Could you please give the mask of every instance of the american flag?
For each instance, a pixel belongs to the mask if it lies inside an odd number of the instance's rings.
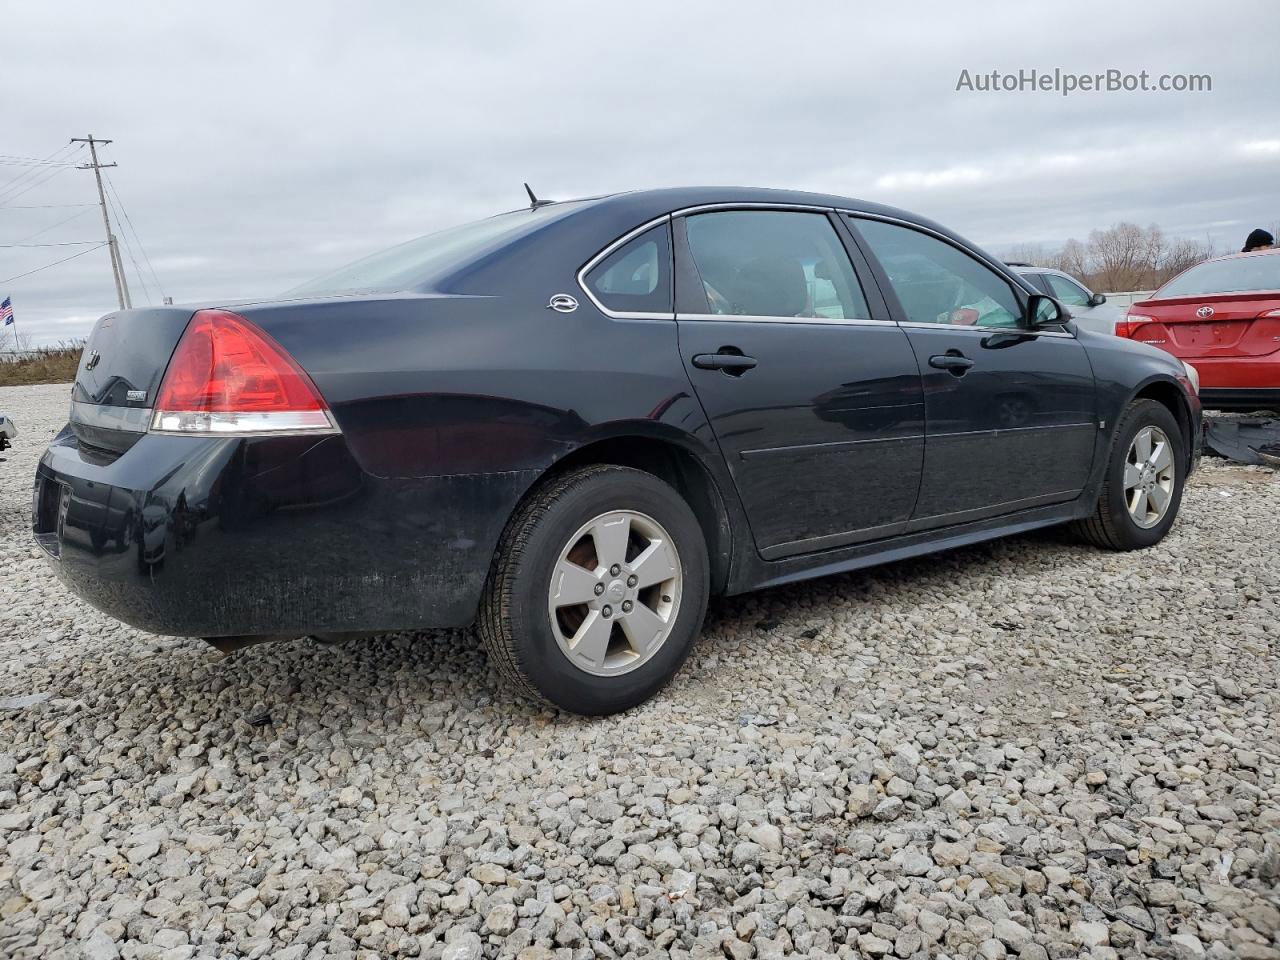
[[[11,298],[6,297],[0,304],[0,320],[2,320],[4,325],[9,325],[14,323],[14,312],[11,303]]]

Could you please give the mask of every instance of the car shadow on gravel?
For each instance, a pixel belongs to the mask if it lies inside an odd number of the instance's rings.
[[[479,714],[517,725],[540,723],[553,716],[569,728],[606,721],[580,719],[533,701],[500,680],[471,629],[390,634],[330,645],[303,638],[257,645],[223,658],[200,640],[141,636],[118,644],[96,674],[76,675],[56,697],[95,700],[89,685],[102,682],[101,670],[117,673],[131,690],[131,701],[121,705],[121,719],[136,727],[195,722],[220,726],[228,739],[272,740],[290,728],[303,730],[341,726],[374,732],[425,717],[428,733],[438,717]],[[981,579],[1004,575],[1011,563],[1028,575],[1060,569],[1083,549],[1066,546],[1058,533],[1049,530],[712,602],[701,637],[669,696],[687,696],[718,712],[733,708],[706,694],[718,686],[716,674],[698,667],[747,638],[747,656],[754,644],[796,643],[825,643],[814,624],[857,613],[849,601],[915,608],[920,590],[934,593],[940,603],[974,590]],[[179,715],[156,716],[151,705],[155,699],[184,705]]]

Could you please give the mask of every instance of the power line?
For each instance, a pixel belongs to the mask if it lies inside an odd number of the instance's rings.
[[[44,247],[51,247],[92,244],[97,243],[101,243],[101,241],[66,241],[62,242],[30,243],[10,243],[0,244],[0,248],[21,248]]]
[[[0,186],[0,193],[6,192],[14,186],[20,181],[33,175],[38,171],[26,170],[21,173],[15,178]],[[46,160],[51,161],[56,157],[66,154],[69,145],[64,145],[49,156]]]
[[[12,192],[17,186],[25,181],[29,182],[33,179],[37,179],[43,174],[48,174],[47,179],[66,168],[61,166],[55,167],[50,171],[41,166],[27,168],[15,178],[0,186],[0,203],[13,199],[21,193],[25,193],[26,189],[16,192]],[[52,153],[46,160],[50,161],[68,156],[76,149],[73,145],[69,144]]]
[[[69,261],[92,252],[104,246],[108,246],[108,242],[100,241],[97,246],[75,253],[70,256],[20,274],[0,280],[0,284],[8,283]]]
[[[70,166],[71,164],[65,161],[45,161],[29,159],[11,158],[0,156],[0,165],[13,166]]]
[[[84,215],[88,209],[83,209],[78,212],[68,217],[56,222],[22,238],[18,242],[23,242],[32,239]]]
[[[122,225],[121,237],[124,243],[125,251],[133,265],[144,296],[148,303],[154,303],[154,298],[152,297],[133,250],[129,237],[129,232],[124,226],[118,197],[113,197],[114,191],[112,191],[109,177],[104,177],[108,186],[108,202],[116,216],[116,223]]]
[[[0,202],[13,200],[48,182],[69,167],[56,167],[49,170],[40,170],[43,175],[25,184],[21,190],[13,191],[0,196]]]
[[[147,266],[158,292],[163,300],[164,294],[164,289],[141,240],[110,176],[104,175],[110,194],[114,197],[115,205],[123,217],[128,232],[131,232],[139,250]],[[135,260],[135,269],[137,269],[137,264]],[[132,259],[132,252],[129,253]],[[139,276],[141,280],[141,270]]]
[[[34,163],[54,163],[65,162],[55,160],[48,158],[42,159],[22,156],[18,155],[0,154],[0,161],[8,161]]]
[[[98,205],[91,203],[63,203],[60,204],[9,205],[0,204],[0,209],[13,209],[17,210],[34,209],[51,209],[64,208],[87,207],[93,207]]]

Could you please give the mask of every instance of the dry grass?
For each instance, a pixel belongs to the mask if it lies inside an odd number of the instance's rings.
[[[65,341],[53,346],[33,349],[10,355],[0,354],[0,386],[28,385],[72,382],[75,378],[84,341]]]

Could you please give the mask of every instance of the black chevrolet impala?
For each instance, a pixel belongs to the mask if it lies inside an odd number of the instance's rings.
[[[1168,533],[1198,452],[1200,414],[1195,371],[1154,347],[1077,330],[1063,307],[945,227],[896,209],[839,197],[770,190],[698,188],[638,192],[530,207],[431,235],[368,258],[271,300],[123,310],[97,322],[73,385],[70,420],[37,467],[33,534],[70,588],[109,614],[149,632],[204,637],[225,650],[272,637],[345,635],[475,625],[496,665],[525,688],[569,710],[595,715],[625,709],[650,696],[676,672],[699,632],[708,598],[852,569],[1055,524],[1072,523],[1085,539],[1112,550],[1149,547]]]

